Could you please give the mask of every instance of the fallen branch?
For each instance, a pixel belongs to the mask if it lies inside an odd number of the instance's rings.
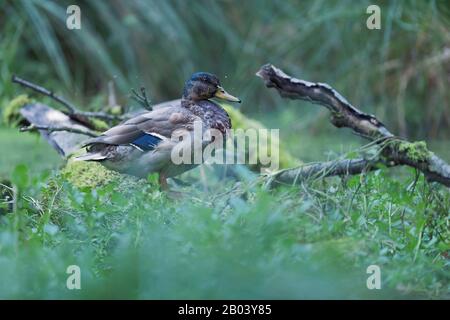
[[[100,135],[94,131],[87,128],[78,128],[62,126],[48,126],[36,125],[32,124],[32,125],[25,127],[20,128],[21,133],[22,132],[39,130],[43,130],[48,132],[63,131],[80,134],[86,135],[92,137],[97,137]]]
[[[379,164],[376,162],[360,158],[361,159],[347,159],[308,164],[293,168],[281,170],[269,176],[269,177],[265,185],[270,188],[276,184],[296,185],[304,180],[321,178],[333,176],[354,175],[374,170],[379,168]]]
[[[367,168],[372,169],[376,168],[377,163],[388,163],[392,166],[399,165],[406,165],[420,170],[429,181],[435,181],[450,187],[450,165],[428,150],[423,142],[412,143],[405,140],[397,138],[374,116],[363,112],[353,106],[333,88],[326,84],[309,82],[291,77],[272,65],[268,64],[263,66],[256,74],[264,80],[267,87],[276,89],[282,97],[293,99],[306,100],[326,107],[331,113],[331,123],[338,128],[345,127],[352,129],[357,134],[379,145],[381,149],[379,160],[369,163],[362,159],[356,160],[341,160],[303,166],[278,172],[270,177],[271,181],[291,184],[295,184],[306,178],[311,177],[320,172],[327,172],[326,176],[352,174],[358,174]]]

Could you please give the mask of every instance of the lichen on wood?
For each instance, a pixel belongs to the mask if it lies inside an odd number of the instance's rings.
[[[15,127],[21,122],[23,118],[20,113],[20,109],[26,105],[32,102],[32,100],[25,94],[23,94],[18,96],[9,102],[3,110],[2,116],[3,120],[3,122],[9,126],[14,127]]]
[[[427,145],[425,141],[410,142],[405,141],[401,141],[400,143],[399,141],[398,148],[399,152],[406,153],[407,157],[415,161],[422,162],[426,162],[429,158],[431,154],[427,147]]]

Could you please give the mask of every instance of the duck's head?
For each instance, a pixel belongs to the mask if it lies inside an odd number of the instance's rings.
[[[192,75],[190,79],[186,81],[184,88],[183,95],[183,99],[191,101],[207,100],[213,98],[217,98],[228,101],[233,102],[241,102],[240,99],[226,92],[221,86],[218,77],[210,73],[204,72],[197,72]]]

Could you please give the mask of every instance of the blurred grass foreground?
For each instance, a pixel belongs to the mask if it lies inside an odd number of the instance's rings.
[[[208,168],[197,169],[184,178],[190,185],[182,189],[189,194],[175,201],[160,191],[152,176],[146,181],[115,175],[99,166],[95,175],[83,167],[70,167],[37,134],[19,133],[14,123],[3,121],[0,129],[0,298],[135,298],[139,299],[300,298],[449,298],[450,192],[446,187],[428,183],[412,169],[382,169],[359,176],[330,179],[267,191],[252,174],[238,183],[217,178]],[[108,82],[116,86],[118,104],[132,110],[136,105],[127,97],[131,88],[146,87],[154,103],[180,97],[184,81],[195,71],[204,70],[217,74],[229,90],[244,100],[240,111],[270,128],[280,128],[280,144],[302,161],[325,161],[359,148],[361,141],[346,131],[330,127],[326,112],[305,102],[281,99],[253,74],[268,61],[303,79],[329,83],[356,106],[382,120],[391,131],[414,140],[426,140],[431,150],[450,161],[450,3],[446,1],[376,1],[381,9],[381,30],[366,29],[368,1],[202,1],[138,1],[76,1],[82,12],[82,29],[66,29],[66,8],[74,1],[0,1],[0,111],[4,120],[5,108],[18,95],[28,93],[32,99],[57,107],[49,98],[35,95],[10,82],[13,73],[56,91],[84,110],[102,110],[108,103]],[[369,265],[381,266],[382,290],[369,290],[366,285]],[[81,271],[81,290],[69,290],[66,285],[68,266],[77,264]],[[79,183],[78,176],[100,175],[108,180]]]

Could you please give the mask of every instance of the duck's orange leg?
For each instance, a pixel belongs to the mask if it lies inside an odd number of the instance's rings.
[[[161,190],[165,191],[169,190],[169,187],[167,182],[167,178],[163,173],[159,173],[159,182]]]

